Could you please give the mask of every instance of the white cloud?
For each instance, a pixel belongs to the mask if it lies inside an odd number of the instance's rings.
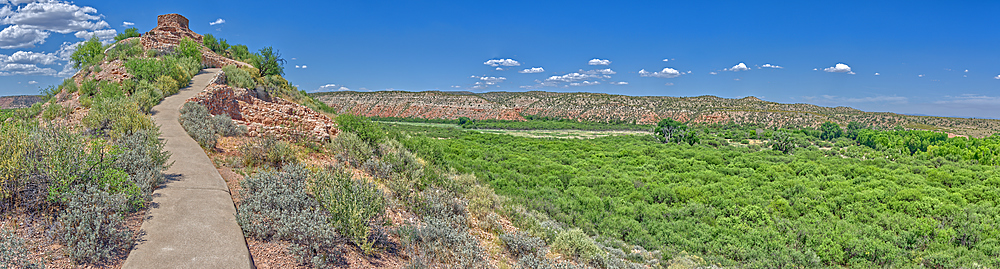
[[[302,67],[300,68],[305,69],[309,67],[306,65],[302,65]]]
[[[505,70],[501,67],[498,67],[494,70],[498,71],[502,71]]]
[[[57,74],[55,70],[51,68],[43,68],[36,66],[38,65],[30,64],[4,63],[0,65],[0,75],[6,76],[15,75],[38,75],[53,76]]]
[[[661,61],[666,62],[670,61],[668,60],[670,59],[664,59]]]
[[[997,77],[993,77],[996,79],[1000,80],[1000,75],[995,76]]]
[[[474,83],[473,89],[483,89],[491,87],[496,85],[506,80],[506,77],[496,77],[482,76],[480,77],[474,76],[471,77],[481,80]]]
[[[583,81],[581,82],[570,83],[569,86],[585,86],[598,85],[601,83],[597,81]]]
[[[507,66],[509,67],[514,66],[518,66],[522,65],[517,61],[512,59],[492,59],[485,62],[483,63],[486,65],[492,66],[494,67],[503,66]]]
[[[226,23],[227,22],[223,19],[222,18],[218,18],[216,21],[208,23],[211,25],[209,26],[212,26]]]
[[[672,86],[675,84],[673,83],[665,83],[665,86]]]
[[[994,107],[1000,104],[1000,97],[993,96],[989,96],[973,94],[965,94],[958,96],[945,96],[946,100],[935,101],[934,104],[949,104],[972,105],[985,105]]]
[[[28,51],[18,51],[10,56],[0,57],[0,62],[7,63],[29,64],[44,65],[50,65],[56,63],[54,62],[61,59],[54,54],[49,54],[32,52]]]
[[[630,83],[623,81],[619,81],[621,82],[611,82],[608,84],[617,85],[627,85]]]
[[[639,75],[643,77],[647,77],[668,78],[673,78],[677,77],[681,75],[680,71],[670,68],[665,68],[659,72],[650,72],[643,69],[639,71]]]
[[[827,72],[838,73],[843,73],[854,74],[856,73],[852,72],[851,67],[846,64],[840,63],[838,63],[834,66],[823,69],[823,71]]]
[[[924,74],[920,74],[917,76],[921,78],[925,76]]]
[[[611,61],[606,59],[598,59],[596,58],[589,61],[588,62],[589,65],[610,65],[611,63]]]
[[[540,67],[534,67],[530,68],[519,71],[519,73],[541,73],[545,71],[544,68]]]
[[[80,31],[75,33],[75,37],[83,39],[88,40],[96,35],[97,37],[102,43],[109,44],[113,41],[114,37],[117,35],[117,31],[114,29],[107,29],[103,30],[98,30],[90,32],[86,31]]]
[[[583,73],[576,72],[558,76],[551,76],[545,80],[551,82],[568,82],[566,83],[581,81],[592,78],[598,78],[602,76],[595,74],[589,74]]]
[[[78,70],[73,68],[73,65],[68,63],[63,65],[63,70],[58,72],[55,76],[60,77],[70,77],[74,75],[78,72]]]
[[[722,70],[725,71],[731,71],[735,72],[742,71],[747,71],[751,69],[747,67],[745,63],[741,62],[730,68],[724,69]]]
[[[967,69],[963,71],[966,73],[967,73],[970,71]]]
[[[768,68],[783,69],[783,67],[782,66],[774,65],[767,63],[759,67],[762,68]]]
[[[0,49],[7,49],[20,48],[33,47],[37,44],[44,43],[45,39],[51,34],[45,31],[36,29],[30,29],[17,25],[12,25],[0,31]]]
[[[321,86],[316,90],[317,92],[326,91],[350,91],[351,89],[347,87],[341,85],[333,84],[328,84]]]
[[[10,5],[3,8],[8,12],[0,12],[0,15],[6,15],[0,20],[0,24],[8,24],[17,25],[29,29],[33,29],[49,31],[65,34],[81,31],[92,31],[100,29],[108,28],[109,24],[101,19],[101,15],[95,14],[98,11],[94,8],[87,6],[80,7],[68,2],[51,0],[45,1],[31,2],[24,6],[19,6],[14,11]]]
[[[877,72],[873,74],[876,76],[880,76],[880,73]]]
[[[821,95],[820,97],[810,96],[804,96],[803,98],[809,101],[825,103],[842,103],[846,102],[851,103],[886,103],[903,104],[908,102],[908,98],[900,96],[885,96],[863,97],[841,97],[829,95]]]
[[[39,82],[35,81],[31,80],[33,81],[28,81],[28,84],[36,84]]]
[[[134,24],[136,23],[125,21],[124,21],[122,25],[122,27],[128,27],[136,25]]]
[[[708,73],[711,75],[717,75],[718,73],[713,71]]]

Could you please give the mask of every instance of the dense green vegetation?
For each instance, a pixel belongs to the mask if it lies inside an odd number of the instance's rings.
[[[598,131],[621,130],[648,131],[654,127],[650,125],[639,125],[622,122],[602,122],[580,121],[568,119],[541,117],[529,115],[523,115],[528,121],[488,120],[475,120],[464,117],[457,119],[434,119],[412,118],[384,117],[372,117],[371,120],[385,122],[407,122],[455,124],[467,129],[496,129],[519,130],[583,130]]]
[[[857,141],[829,129],[763,129],[731,125],[692,127],[701,141],[695,144],[666,144],[652,136],[622,136],[585,140],[536,139],[415,126],[388,127],[411,136],[401,142],[429,163],[476,175],[514,202],[589,234],[639,245],[647,249],[662,251],[664,261],[683,251],[703,257],[710,263],[766,268],[793,266],[900,267],[923,266],[937,268],[1000,266],[1000,207],[1000,170],[979,163],[982,150],[996,144],[997,138],[977,139],[954,138],[938,141],[934,132],[855,130]],[[785,145],[786,150],[772,150],[757,144],[729,142],[757,139]],[[525,217],[520,226],[545,227],[541,223]],[[544,228],[529,229],[544,238]]]

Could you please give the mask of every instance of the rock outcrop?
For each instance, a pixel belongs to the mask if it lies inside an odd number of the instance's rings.
[[[220,72],[204,91],[192,98],[188,99],[189,102],[196,102],[206,106],[212,115],[227,114],[237,123],[248,127],[248,136],[258,136],[273,135],[280,138],[299,139],[307,139],[315,141],[326,141],[337,134],[338,130],[333,120],[304,106],[276,97],[266,97],[267,101],[259,97],[266,96],[255,89],[234,88],[225,84],[225,73]]]

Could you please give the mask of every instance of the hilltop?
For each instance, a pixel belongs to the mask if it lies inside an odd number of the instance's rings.
[[[642,124],[652,124],[664,118],[671,118],[679,121],[697,123],[720,123],[755,124],[770,127],[817,127],[827,120],[843,125],[853,121],[883,128],[903,127],[909,129],[932,130],[975,137],[985,137],[1000,130],[1000,121],[987,119],[973,119],[907,115],[884,112],[867,112],[848,107],[825,107],[808,104],[788,104],[766,101],[753,97],[733,99],[710,96],[685,97],[649,96],[631,96],[595,93],[562,93],[535,91],[519,92],[457,93],[435,91],[421,92],[387,91],[371,92],[334,92],[312,93],[313,97],[325,103],[339,113],[348,113],[372,117],[406,117],[436,119],[455,119],[462,117],[479,120],[485,119],[523,121],[527,115],[542,117],[573,119],[582,121],[619,122]]]

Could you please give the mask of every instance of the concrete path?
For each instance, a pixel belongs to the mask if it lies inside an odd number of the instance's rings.
[[[243,233],[235,219],[236,211],[226,184],[200,146],[187,134],[178,121],[180,108],[186,100],[203,90],[220,69],[205,69],[193,78],[192,84],[175,95],[168,97],[152,109],[155,122],[161,126],[161,138],[166,140],[165,149],[171,153],[170,161],[174,163],[165,173],[168,181],[154,192],[152,204],[147,216],[141,226],[142,235],[137,246],[131,251],[122,268],[252,268],[252,263]]]

